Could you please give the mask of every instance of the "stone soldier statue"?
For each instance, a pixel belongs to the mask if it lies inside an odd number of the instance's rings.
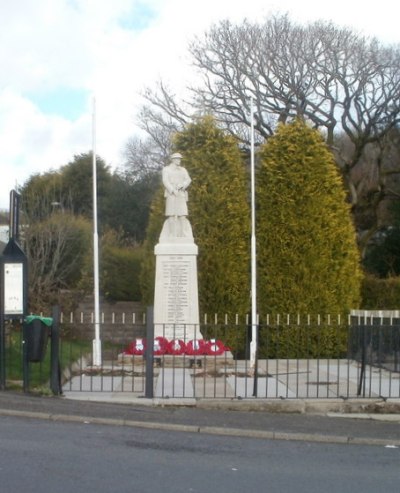
[[[191,182],[189,174],[185,168],[181,166],[182,155],[178,152],[171,155],[169,164],[162,169],[162,181],[165,189],[164,194],[166,199],[165,212],[166,220],[161,234],[160,239],[165,238],[193,237],[190,224],[187,218],[188,214],[188,206],[187,208],[188,196],[187,189]]]

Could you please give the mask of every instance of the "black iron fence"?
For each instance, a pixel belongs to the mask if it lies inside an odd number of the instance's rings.
[[[250,346],[253,329],[247,318],[229,317],[206,319],[198,326],[172,325],[156,326],[141,316],[126,315],[102,320],[101,332],[102,344],[101,366],[92,365],[92,341],[94,334],[90,315],[62,316],[59,356],[63,392],[99,392],[130,393],[137,397],[178,398],[330,398],[373,397],[400,398],[400,319],[354,317],[268,316],[257,326],[258,338],[257,354],[252,354]],[[21,378],[18,368],[21,361],[22,333],[18,323],[6,327],[6,369],[7,387],[19,385]],[[40,363],[31,363],[30,387],[45,388],[49,381],[49,356]],[[116,339],[112,337],[114,327],[117,334]]]

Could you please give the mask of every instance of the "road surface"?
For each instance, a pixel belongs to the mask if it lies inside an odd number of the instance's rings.
[[[396,447],[325,444],[290,441],[280,441],[141,429],[128,427],[44,421],[11,417],[0,417],[0,484],[2,493],[31,492],[71,493],[150,492],[180,493],[195,492],[219,493],[268,492],[357,492],[398,491],[400,479],[400,449]]]

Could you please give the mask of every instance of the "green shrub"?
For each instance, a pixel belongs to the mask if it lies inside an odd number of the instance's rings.
[[[103,249],[102,253],[101,274],[101,290],[106,299],[116,301],[140,301],[141,297],[140,282],[139,283],[141,265],[143,253],[141,248],[137,247],[119,246],[106,245]]]
[[[400,309],[400,277],[379,278],[369,275],[364,278],[362,285],[362,303],[361,308],[368,310],[389,310]]]
[[[341,358],[346,355],[347,346],[348,330],[347,326],[336,326],[323,324],[319,325],[315,324],[287,325],[277,325],[261,326],[259,333],[259,344],[258,353],[260,358],[289,359]]]

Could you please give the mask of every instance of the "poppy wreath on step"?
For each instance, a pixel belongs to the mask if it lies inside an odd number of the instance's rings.
[[[205,341],[202,339],[196,339],[189,341],[186,345],[186,354],[191,355],[201,355],[205,354]]]
[[[181,355],[185,353],[187,348],[186,349],[186,345],[183,340],[177,339],[176,339],[169,341],[167,349],[167,353],[173,355]]]
[[[222,341],[214,339],[210,339],[212,340],[207,341],[205,345],[206,354],[209,355],[222,355],[226,350],[225,346]]]
[[[168,344],[168,342],[166,338],[161,336],[159,336],[154,339],[153,352],[153,354],[157,356],[165,354],[167,350]]]
[[[146,340],[142,338],[137,338],[139,339],[135,339],[135,341],[131,343],[126,351],[124,351],[124,354],[135,355],[143,355],[146,348]]]

